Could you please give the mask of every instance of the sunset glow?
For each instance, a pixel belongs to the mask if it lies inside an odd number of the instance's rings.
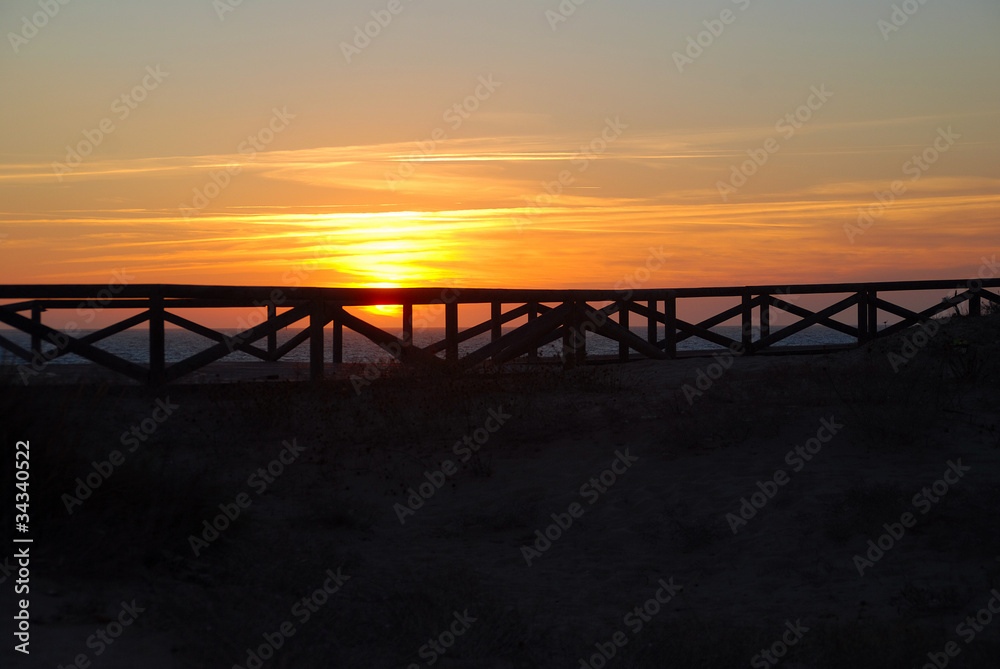
[[[890,14],[890,5],[774,3],[585,3],[563,23],[545,14],[551,3],[405,2],[401,14],[362,50],[344,49],[378,3],[248,2],[218,16],[211,2],[143,6],[143,17],[107,0],[66,5],[36,37],[5,49],[0,229],[0,280],[6,283],[105,282],[118,269],[142,282],[350,286],[607,287],[634,280],[651,255],[667,256],[643,283],[649,287],[970,277],[1000,245],[999,46],[1000,11],[992,1],[929,4],[896,32],[878,27]],[[690,64],[676,57],[726,7],[735,18]],[[18,1],[0,11],[5,26],[14,30],[36,5]]]

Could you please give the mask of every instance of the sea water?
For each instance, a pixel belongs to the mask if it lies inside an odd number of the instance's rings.
[[[99,348],[131,362],[145,364],[148,359],[149,334],[147,330],[135,329],[116,334],[95,344]],[[170,364],[184,359],[218,343],[188,330],[167,328],[165,332],[166,362]],[[392,356],[363,336],[344,327],[344,361],[362,363],[388,361]],[[782,346],[807,346],[854,343],[855,338],[821,326],[811,326],[781,341],[775,348]],[[588,355],[617,355],[619,347],[618,342],[589,332],[587,339]],[[414,332],[414,343],[422,348],[444,339],[444,328],[428,328]],[[694,336],[679,343],[676,348],[680,351],[722,349],[722,347]],[[485,333],[458,344],[460,355],[464,355],[490,343],[490,333]],[[309,362],[309,344],[307,340],[283,357],[284,362]],[[16,331],[2,330],[0,334],[27,350],[30,346],[30,336]],[[544,357],[556,357],[561,353],[562,343],[560,339],[539,348],[539,354]],[[711,331],[739,341],[742,329],[738,326],[718,326]],[[221,361],[252,361],[258,358],[236,350]],[[82,363],[88,361],[70,353],[54,360],[52,364]],[[327,361],[332,360],[332,328],[326,328],[324,349]],[[279,346],[299,333],[301,329],[287,329],[278,332],[277,341]],[[0,348],[0,359],[7,363],[18,362],[14,355]],[[645,340],[647,335],[645,326],[631,329],[637,336]],[[261,339],[254,343],[258,348],[266,348],[266,339]],[[753,340],[759,339],[759,332],[754,328]],[[227,335],[236,335],[236,330],[223,331]],[[659,327],[658,336],[663,338],[663,328]],[[393,331],[394,335],[401,336],[401,331]],[[772,334],[780,328],[772,326]],[[504,328],[505,334],[514,328]],[[83,332],[76,336],[82,336],[89,333]]]

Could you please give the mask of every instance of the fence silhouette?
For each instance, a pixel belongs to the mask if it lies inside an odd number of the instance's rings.
[[[998,307],[1000,279],[979,279],[632,290],[260,287],[152,284],[116,286],[114,290],[105,285],[0,285],[0,301],[17,301],[0,306],[0,323],[32,337],[29,350],[0,334],[0,346],[31,365],[41,365],[72,353],[136,381],[155,386],[176,381],[238,350],[265,361],[279,361],[296,347],[309,343],[311,380],[325,378],[324,329],[333,324],[333,364],[343,363],[345,326],[370,340],[404,363],[469,368],[518,360],[537,361],[538,348],[562,338],[563,361],[578,365],[587,359],[587,334],[618,341],[621,362],[635,358],[672,359],[678,357],[678,343],[695,337],[746,356],[782,352],[811,352],[853,347],[896,333],[967,302],[969,315],[981,315],[984,301]],[[78,310],[82,301],[109,309],[139,309],[140,313],[81,337],[44,324],[42,314],[49,310]],[[231,336],[176,314],[177,309],[266,308],[266,320]],[[99,341],[148,323],[149,339],[147,363],[135,363],[95,346]],[[168,323],[213,340],[215,344],[183,360],[166,365],[164,327]],[[413,305],[444,305],[445,337],[422,348],[413,343]],[[402,306],[402,337],[398,337],[345,310],[351,307],[391,305]],[[810,326],[822,326],[855,338],[854,344],[796,347],[775,345]],[[730,297],[737,303],[695,324],[677,317],[678,301]],[[889,301],[880,294],[918,291],[954,292],[917,312]],[[490,304],[490,319],[463,330],[458,326],[460,305]],[[826,295],[840,298],[815,312],[791,302],[797,295]],[[737,340],[710,329],[738,318],[743,335]],[[459,344],[489,332],[490,342],[460,356]],[[277,344],[277,331],[304,321],[304,329],[281,346]],[[798,320],[777,330],[771,328],[774,309],[795,316]],[[632,313],[647,319],[645,339],[629,328]],[[879,331],[878,318],[887,314],[900,320]],[[833,317],[854,311],[854,326]],[[503,325],[526,317],[523,323],[505,333]],[[715,351],[685,351],[682,355],[699,355]],[[753,324],[755,312],[759,326],[755,336]]]

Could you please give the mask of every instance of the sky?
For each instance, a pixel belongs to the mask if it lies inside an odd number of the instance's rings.
[[[1000,4],[993,0],[864,1],[774,0],[575,0],[243,0],[6,0],[0,9],[0,283],[104,283],[123,273],[136,283],[204,283],[238,285],[550,287],[670,287],[973,277],[1000,245]]]

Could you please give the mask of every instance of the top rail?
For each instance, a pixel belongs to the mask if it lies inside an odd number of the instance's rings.
[[[235,301],[275,301],[279,299],[320,300],[346,305],[403,304],[432,304],[444,301],[456,303],[597,301],[640,300],[661,300],[670,298],[735,297],[747,294],[832,294],[841,293],[968,289],[972,283],[982,287],[1000,287],[1000,278],[811,284],[786,284],[685,288],[587,289],[528,289],[437,287],[385,288],[205,285],[181,284],[119,284],[111,288],[106,284],[16,284],[0,285],[0,300],[29,299],[85,299],[97,297],[108,300],[110,307],[115,300],[161,295],[165,299],[205,299]]]

